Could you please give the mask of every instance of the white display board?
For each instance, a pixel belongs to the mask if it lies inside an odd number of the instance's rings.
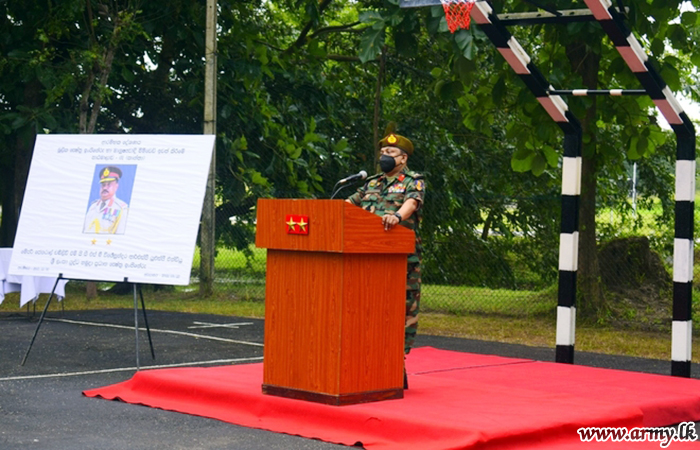
[[[15,275],[56,276],[72,279],[184,285],[188,284],[207,179],[214,143],[214,135],[39,135],[36,141],[8,273]]]

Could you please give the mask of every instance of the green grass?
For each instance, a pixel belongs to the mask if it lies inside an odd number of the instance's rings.
[[[143,294],[146,308],[150,310],[173,311],[192,313],[231,315],[264,318],[264,302],[260,296],[247,296],[238,289],[231,289],[217,292],[213,298],[204,298],[200,297],[197,284],[173,289],[155,291],[150,287],[144,287]],[[66,298],[62,304],[54,299],[49,307],[49,311],[59,311],[62,307],[68,310],[87,310],[133,308],[133,294],[116,295],[103,290],[112,284],[99,284],[100,292],[97,298],[88,300],[85,295],[84,283],[76,282],[70,282],[66,287]],[[18,292],[6,295],[4,303],[0,307],[2,313],[18,312],[19,296]],[[36,304],[37,309],[43,308],[48,297],[43,293]]]
[[[461,286],[423,285],[421,293],[421,311],[430,311],[448,313],[456,315],[479,314],[487,314],[508,316],[519,315],[529,316],[546,314],[555,311],[557,302],[557,292],[555,287],[550,288],[540,291],[497,289]]]
[[[432,335],[447,336],[534,346],[554,348],[556,340],[556,316],[548,317],[534,317],[510,318],[469,314],[463,316],[435,313],[422,313],[419,325],[419,333]],[[671,361],[671,332],[652,332],[624,330],[578,324],[576,331],[576,350],[603,354],[631,356]],[[693,342],[693,350],[692,361],[696,363],[700,362],[700,337],[694,337]]]

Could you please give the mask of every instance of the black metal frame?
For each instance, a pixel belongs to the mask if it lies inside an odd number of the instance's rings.
[[[136,338],[136,364],[137,370],[140,370],[139,349],[139,340],[138,311],[137,290],[140,297],[144,320],[146,327],[152,358],[155,359],[155,354],[150,329],[148,322],[145,304],[140,283],[133,283],[134,297],[134,319]],[[56,288],[61,280],[70,280],[63,277],[63,274],[59,274],[48,299],[45,305],[29,345],[21,362],[21,365],[24,366],[35,341],[51,301],[55,294]],[[129,282],[126,277],[123,282]],[[89,280],[79,280],[82,281],[91,281]]]

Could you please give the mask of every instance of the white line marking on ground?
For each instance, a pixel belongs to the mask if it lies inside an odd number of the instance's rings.
[[[33,375],[9,377],[0,378],[0,382],[5,381],[28,380],[35,379],[52,378],[87,375],[110,373],[129,371],[137,371],[137,367],[125,367],[123,368],[105,369],[99,370],[76,372],[69,372],[53,374]],[[214,364],[220,364],[259,361],[264,357],[252,357],[248,358],[224,359],[218,360],[202,361],[187,363],[182,363],[162,365],[141,366],[141,370],[153,369],[170,368],[192,366]]]
[[[189,329],[204,328],[230,328],[237,329],[241,326],[253,325],[253,322],[241,323],[227,323],[223,324],[217,323],[210,323],[206,322],[192,321],[195,325],[187,327]]]
[[[252,342],[235,340],[213,336],[192,333],[172,330],[151,329],[149,330],[154,333],[159,333],[172,334],[211,340],[255,346],[259,347],[263,347],[265,344]],[[135,327],[121,325],[101,323],[90,322],[65,319],[47,318],[46,321],[62,322],[67,323],[102,327],[124,329],[133,330]],[[145,331],[145,327],[140,329]]]

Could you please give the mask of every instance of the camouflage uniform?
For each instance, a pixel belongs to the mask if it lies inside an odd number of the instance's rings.
[[[405,167],[390,181],[385,174],[381,173],[368,178],[364,186],[360,188],[348,200],[356,205],[379,216],[396,213],[407,199],[414,198],[418,203],[418,208],[411,216],[403,220],[400,224],[414,231],[416,238],[415,253],[408,255],[406,295],[405,348],[405,353],[408,354],[414,342],[417,330],[420,299],[422,242],[418,233],[418,228],[422,214],[422,208],[425,190],[425,182],[423,176],[409,170]]]

